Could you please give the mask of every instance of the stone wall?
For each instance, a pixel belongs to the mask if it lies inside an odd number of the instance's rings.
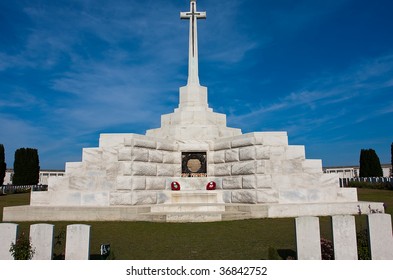
[[[252,133],[219,139],[215,141],[177,141],[134,134],[101,134],[98,148],[83,148],[82,162],[71,162],[66,164],[65,177],[50,178],[48,192],[32,192],[31,205],[72,206],[91,206],[136,205],[171,203],[171,182],[180,182],[182,191],[205,191],[208,182],[215,181],[217,186],[217,202],[234,203],[311,203],[356,201],[356,190],[343,190],[338,187],[338,177],[333,174],[322,174],[322,161],[306,159],[304,146],[288,145],[287,132],[263,132]],[[181,178],[181,152],[207,152],[207,178]]]

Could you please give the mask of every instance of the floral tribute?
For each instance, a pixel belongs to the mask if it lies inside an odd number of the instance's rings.
[[[178,182],[174,181],[171,183],[171,190],[174,191],[180,191],[180,184]]]
[[[210,181],[206,186],[206,190],[215,190],[216,188],[216,183],[214,181]]]

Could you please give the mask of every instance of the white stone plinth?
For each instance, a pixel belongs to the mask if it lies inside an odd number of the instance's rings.
[[[295,219],[296,221],[296,234],[297,250],[298,260],[321,260],[321,251],[320,234],[319,217],[299,217]]]
[[[340,215],[338,216],[333,216],[332,219],[333,236],[334,248],[334,252],[335,260],[357,260],[358,258],[357,248],[356,233],[355,217],[348,215]]]
[[[368,217],[369,237],[371,256],[372,260],[393,260],[393,243],[392,230],[391,215],[387,214],[370,214]]]
[[[89,260],[90,231],[90,226],[81,224],[67,225],[66,243],[65,260]]]
[[[1,223],[0,226],[0,260],[12,260],[14,259],[9,251],[12,243],[15,243],[18,229],[18,224],[8,223]]]
[[[36,253],[33,255],[33,260],[51,260],[53,253],[53,235],[54,225],[48,224],[34,224],[30,226],[30,234],[31,242],[32,246]]]

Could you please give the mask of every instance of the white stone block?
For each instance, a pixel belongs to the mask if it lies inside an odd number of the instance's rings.
[[[256,159],[261,160],[266,160],[270,159],[270,147],[268,146],[257,145],[255,146],[256,152]]]
[[[270,159],[272,160],[265,160],[265,173],[268,174],[279,174],[279,175],[283,174],[282,164],[282,160]]]
[[[157,176],[166,176],[173,177],[175,172],[175,165],[171,164],[157,164]]]
[[[302,161],[300,160],[283,160],[282,163],[282,172],[285,174],[291,174],[298,173],[302,173],[303,169]]]
[[[163,161],[161,162],[165,163],[180,164],[181,162],[181,153],[175,152],[165,152],[167,151],[163,152]]]
[[[305,217],[300,217],[296,218],[296,238],[297,248],[298,260],[321,260],[322,256],[321,255],[320,232],[319,221],[319,217],[309,217],[303,216]]]
[[[156,176],[157,174],[157,165],[156,163],[144,162],[133,162],[132,166],[132,170],[131,172],[133,176]]]
[[[121,163],[117,161],[115,162],[113,162],[107,161],[107,163],[105,167],[105,171],[106,177],[113,178],[114,178],[119,175],[122,175],[122,167]],[[99,174],[102,175],[102,174],[103,173]]]
[[[227,177],[223,178],[223,189],[241,189],[242,185],[242,177]]]
[[[332,216],[333,241],[334,245],[334,252],[335,260],[358,260],[357,244],[356,237],[356,232],[355,217],[350,215],[340,215],[338,216]]]
[[[257,195],[255,190],[236,190],[232,191],[232,203],[238,203],[255,204],[257,201]]]
[[[66,239],[65,258],[67,260],[88,260],[90,255],[89,247],[90,243],[90,226],[81,224],[75,224],[69,225],[67,227]]]
[[[243,135],[237,139],[233,140],[231,143],[231,147],[233,148],[249,146],[255,145],[255,138],[251,136],[247,135]]]
[[[214,150],[217,151],[221,150],[230,149],[231,147],[231,142],[228,140],[224,140],[226,141],[218,141],[214,143]]]
[[[101,148],[102,152],[102,160],[105,162],[116,162],[118,159],[118,154],[119,148],[115,147],[103,147],[105,148]]]
[[[242,188],[245,189],[256,189],[257,183],[257,181],[256,176],[252,175],[248,175],[250,176],[243,176],[242,179]]]
[[[125,148],[120,148],[118,154],[118,160],[121,161],[131,161],[132,159],[132,148],[128,147],[123,147]]]
[[[157,143],[157,148],[158,150],[171,151],[176,151],[177,149],[177,147],[176,143],[159,141]]]
[[[132,190],[145,190],[146,188],[146,177],[141,177],[133,176],[132,179],[131,183],[132,185]]]
[[[69,189],[70,179],[70,177],[64,176],[56,176],[52,177],[49,177],[48,180],[48,191],[52,191],[63,190]]]
[[[224,203],[232,203],[232,192],[230,191],[223,191],[222,194],[222,199]]]
[[[307,159],[303,161],[303,171],[306,173],[311,173],[309,174],[316,173],[322,173],[322,161],[320,160],[315,160]]]
[[[215,151],[213,157],[214,163],[225,163],[225,153],[226,151],[224,150],[220,150],[222,151]]]
[[[122,161],[135,161],[148,162],[149,160],[149,150],[144,148],[131,148],[128,147],[120,149],[119,154],[119,160]]]
[[[149,161],[149,150],[141,148],[135,148],[133,149],[132,150],[131,159],[134,161],[141,161],[145,162]]]
[[[337,201],[340,202],[354,202],[358,201],[357,190],[356,188],[341,188],[337,190]]]
[[[232,162],[239,161],[239,149],[231,149],[229,150],[225,150],[225,162]]]
[[[146,205],[157,204],[157,192],[151,191],[135,191],[133,194],[133,205]]]
[[[287,147],[286,148],[286,158],[290,160],[296,159],[299,160],[304,160],[305,158],[305,148],[304,146],[296,145],[291,145]]]
[[[51,260],[53,255],[53,239],[54,225],[48,224],[34,224],[30,226],[30,238],[32,247],[35,251],[32,260]]]
[[[240,148],[239,153],[240,157],[239,155],[241,161],[254,160],[256,159],[256,148],[253,146],[249,146],[251,147],[244,147]]]
[[[110,195],[110,205],[132,205],[132,192],[127,192],[123,191],[123,192],[118,191],[116,192],[111,192]]]
[[[152,140],[146,139],[142,139],[134,138],[131,143],[127,143],[131,145],[131,146],[138,147],[152,149],[156,149],[157,143],[157,142]]]
[[[116,190],[132,190],[132,178],[134,177],[128,176],[120,176],[116,178]]]
[[[369,239],[371,255],[372,260],[393,260],[393,245],[392,226],[391,215],[387,214],[368,214]]]
[[[84,166],[82,162],[67,162],[65,165],[65,173],[68,175],[73,175],[71,174],[77,175],[83,172]]]
[[[12,243],[15,243],[16,241],[18,230],[18,224],[8,223],[0,223],[0,260],[12,260],[14,259],[9,251]]]
[[[132,174],[132,162],[120,162],[120,166],[121,174],[127,176],[133,175]]]
[[[96,191],[98,192],[93,192],[81,193],[81,205],[84,206],[109,206],[110,202],[109,191],[104,192],[102,191]]]
[[[30,205],[33,206],[44,206],[49,205],[49,201],[51,197],[49,192],[37,191],[32,191],[30,197]]]
[[[286,158],[285,150],[285,146],[271,146],[270,149],[270,159],[273,160],[285,160]]]
[[[270,175],[250,175],[248,176],[243,176],[243,189],[257,189],[272,188],[273,182],[272,184],[272,179]]]
[[[101,167],[103,162],[102,155],[102,150],[99,148],[84,148],[82,154],[82,161],[86,164],[86,168],[97,168]]]
[[[164,190],[165,188],[166,182],[166,178],[164,177],[146,177],[146,190]]]
[[[253,134],[258,141],[258,143],[269,146],[287,146],[288,144],[288,139],[287,132],[255,132],[257,133],[253,133]]]
[[[338,192],[339,184],[339,179],[338,175],[333,173],[331,174],[327,174],[313,173],[316,174],[314,175],[319,177],[319,187],[326,188],[336,188]]]
[[[141,137],[141,135],[134,134],[120,133],[112,133],[110,134],[100,134],[99,143],[99,147],[120,147],[124,145],[126,140],[129,140],[135,137]]]
[[[221,163],[223,164],[215,164],[214,167],[214,175],[217,176],[230,176],[231,174],[231,164],[225,163]]]
[[[252,161],[235,162],[232,166],[232,175],[247,175],[256,174],[256,161],[250,160]]]
[[[257,189],[256,193],[257,195],[257,203],[278,203],[278,193],[276,190],[268,189]]]
[[[162,163],[163,161],[163,155],[161,151],[155,150],[149,150],[149,161],[151,162]]]
[[[270,173],[270,169],[269,162],[265,160],[257,160],[256,163],[256,174],[268,174]]]

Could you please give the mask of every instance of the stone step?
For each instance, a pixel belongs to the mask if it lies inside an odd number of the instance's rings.
[[[168,213],[166,216],[166,221],[169,222],[175,222],[179,223],[190,222],[209,222],[222,221],[222,213],[220,212],[203,212],[199,213],[193,212],[184,212],[182,213]]]
[[[191,204],[165,204],[155,205],[151,207],[151,212],[154,213],[162,212],[167,213],[190,212],[224,212],[225,210],[225,205],[223,204],[214,204],[210,203],[206,204],[207,203],[200,204],[195,203]]]
[[[236,212],[232,211],[234,212],[226,212],[223,214],[222,215],[222,221],[242,220],[247,219],[251,219],[252,217],[250,213],[244,212]]]
[[[218,201],[216,192],[209,192],[205,191],[197,192],[184,192],[178,191],[180,192],[172,192],[171,195],[171,202],[174,203],[217,203]]]

